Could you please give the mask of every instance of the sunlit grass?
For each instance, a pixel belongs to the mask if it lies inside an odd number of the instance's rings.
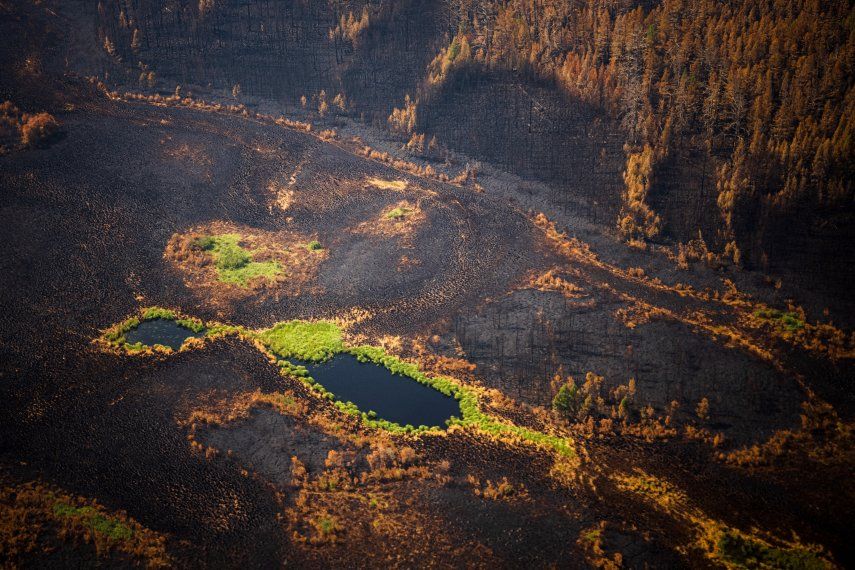
[[[366,179],[370,185],[383,190],[389,190],[402,191],[406,189],[408,185],[408,182],[404,180],[388,180],[374,177]]]
[[[275,279],[282,271],[281,265],[275,261],[267,261],[259,262],[253,260],[253,252],[240,246],[241,235],[235,234],[222,234],[214,236],[204,236],[194,240],[194,245],[207,252],[213,256],[215,264],[220,281],[245,287],[254,279],[263,278],[269,280]]]
[[[385,214],[385,219],[396,220],[400,220],[406,217],[412,212],[412,208],[402,207],[396,207]]]
[[[321,361],[326,360],[344,349],[341,332],[339,328],[334,323],[325,321],[312,322],[296,321],[281,322],[259,334],[259,339],[275,354],[284,358],[291,358],[307,361]]]

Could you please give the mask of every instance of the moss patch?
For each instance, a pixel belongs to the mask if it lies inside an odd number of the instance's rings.
[[[247,287],[250,281],[260,278],[273,281],[282,271],[281,265],[275,261],[253,261],[253,252],[244,248],[240,244],[241,236],[237,234],[221,234],[198,237],[194,240],[193,245],[209,253],[213,257],[220,281]]]

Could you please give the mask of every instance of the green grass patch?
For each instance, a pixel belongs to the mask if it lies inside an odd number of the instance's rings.
[[[316,251],[320,251],[324,249],[320,242],[316,240],[311,240],[306,246],[307,250],[310,251],[314,252]]]
[[[261,332],[258,337],[272,352],[283,358],[292,358],[309,361],[323,361],[328,359],[344,349],[341,332],[338,326],[331,322],[325,321],[310,322],[294,320],[278,323],[271,328]]]
[[[178,325],[188,329],[195,333],[199,333],[205,330],[204,324],[200,319],[192,318],[183,318],[177,313],[171,310],[159,307],[150,307],[143,310],[142,319],[144,321],[160,319],[173,321]]]
[[[220,281],[245,287],[254,279],[261,278],[272,280],[283,271],[281,265],[275,261],[265,261],[261,262],[253,261],[253,252],[240,246],[241,235],[236,234],[219,234],[221,235],[203,236],[195,239],[193,245],[212,255]]]
[[[121,541],[130,539],[133,535],[133,530],[129,527],[114,519],[101,513],[91,506],[77,507],[62,501],[57,501],[54,505],[53,510],[54,514],[59,517],[76,519],[89,528],[113,540]]]
[[[782,311],[777,309],[767,308],[762,308],[754,311],[754,316],[761,319],[769,321],[781,328],[789,332],[794,332],[805,328],[805,323],[797,313],[789,311]]]
[[[396,220],[400,220],[406,217],[412,212],[412,208],[400,207],[396,207],[385,214],[385,219]]]
[[[750,539],[732,531],[726,531],[721,533],[716,545],[716,552],[723,559],[735,565],[745,568],[770,568],[792,570],[823,570],[830,567],[829,563],[814,552],[803,548],[782,549],[769,546],[761,542]]]

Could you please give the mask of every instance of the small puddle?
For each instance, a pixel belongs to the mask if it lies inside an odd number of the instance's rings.
[[[348,354],[339,354],[328,361],[321,363],[295,361],[295,363],[306,367],[311,377],[336,396],[337,400],[353,402],[362,412],[374,411],[379,418],[404,426],[408,424],[417,427],[422,425],[444,427],[447,420],[454,416],[461,417],[460,404],[453,398],[445,395],[431,387],[422,384],[408,377],[394,374],[382,365],[359,362],[357,358]]]
[[[174,349],[180,348],[183,343],[187,338],[194,337],[199,337],[203,335],[204,331],[196,333],[191,330],[176,323],[175,321],[163,319],[155,319],[143,322],[125,335],[127,343],[132,344],[139,342],[146,346],[151,346],[158,344]]]

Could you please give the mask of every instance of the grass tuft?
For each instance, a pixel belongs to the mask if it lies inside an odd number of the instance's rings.
[[[754,316],[761,319],[769,321],[781,328],[789,332],[795,332],[804,328],[805,324],[804,320],[797,313],[789,311],[782,311],[777,309],[765,308],[754,310]]]
[[[385,219],[396,220],[400,220],[406,217],[412,212],[412,208],[402,207],[396,207],[385,214]]]

